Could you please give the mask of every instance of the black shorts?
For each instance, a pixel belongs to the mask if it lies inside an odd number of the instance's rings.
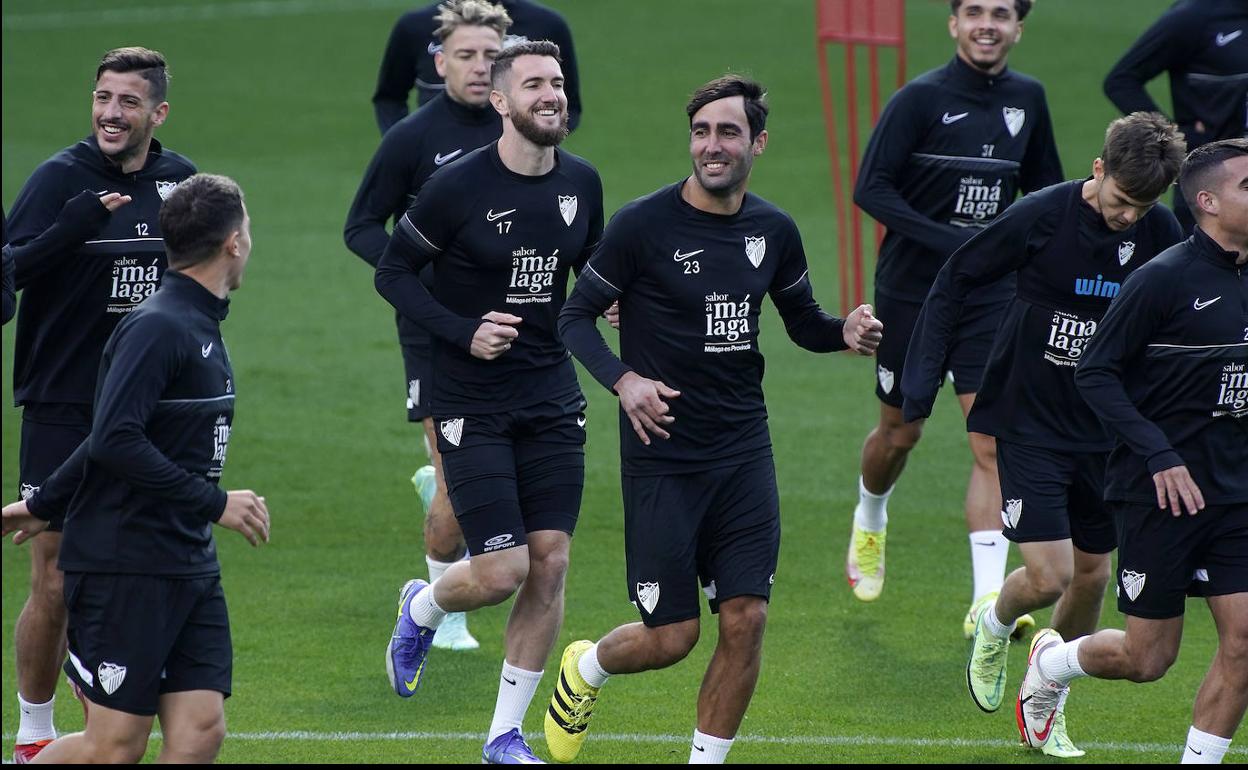
[[[1112,552],[1119,542],[1114,520],[1103,500],[1107,453],[1073,453],[1012,443],[998,439],[996,443],[998,467],[1003,506],[1002,517],[1006,539],[1016,543],[1047,542],[1070,539],[1075,547],[1087,553],[1102,554]]]
[[[409,422],[422,422],[426,418],[431,416],[430,401],[432,390],[432,347],[430,342],[416,343],[400,341],[404,365],[406,388],[406,407]]]
[[[758,596],[769,600],[777,566],[780,541],[779,499],[772,456],[768,455],[742,464],[695,473],[661,476],[622,476],[628,591],[646,626],[655,627],[700,617],[699,584],[707,597],[712,614],[718,612],[720,601],[739,596]]]
[[[148,576],[68,572],[65,576],[64,592],[68,616],[68,657],[63,669],[92,703],[128,713],[147,716],[156,714],[161,694],[199,690],[217,691],[229,698],[232,678],[232,645],[226,604],[219,576],[183,579]]]
[[[1009,301],[995,304],[965,306],[943,368],[952,375],[955,392],[960,395],[978,393],[996,332]],[[903,404],[901,385],[907,349],[921,310],[922,304],[898,299],[876,292],[875,316],[884,323],[884,335],[876,354],[876,395],[882,403],[901,409]]]
[[[1120,536],[1118,566],[1118,609],[1124,614],[1143,618],[1162,619],[1182,616],[1186,596],[1208,597],[1248,592],[1248,504],[1210,505],[1193,517],[1184,513],[1177,517],[1151,503],[1110,502],[1110,509],[1119,519]]]
[[[23,409],[19,458],[19,497],[24,500],[34,494],[51,474],[57,470],[89,435],[91,424],[91,409],[85,405],[58,404],[54,405],[31,405]],[[55,521],[49,525],[48,531],[60,532],[64,522]]]
[[[577,523],[584,484],[585,401],[579,391],[567,398],[539,404],[504,413],[457,417],[435,416],[438,449],[442,456],[445,480],[454,511],[471,555],[475,556],[526,544],[529,531],[556,530],[572,534]]]

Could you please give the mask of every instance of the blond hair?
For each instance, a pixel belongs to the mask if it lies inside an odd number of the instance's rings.
[[[435,21],[440,25],[434,33],[438,40],[444,42],[457,29],[462,26],[481,26],[493,29],[499,33],[500,37],[504,36],[512,21],[505,8],[501,5],[482,0],[449,0],[439,5]]]

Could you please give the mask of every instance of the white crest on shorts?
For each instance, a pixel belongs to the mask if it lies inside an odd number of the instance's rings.
[[[127,672],[127,668],[114,663],[102,662],[97,670],[98,679],[100,686],[106,694],[111,695],[118,689],[123,682]]]
[[[36,493],[40,490],[40,486],[23,483],[20,484],[19,493],[22,500],[28,500]]]
[[[657,582],[651,583],[642,583],[638,582],[636,586],[636,592],[638,600],[648,614],[652,614],[659,600],[660,592],[660,587]]]
[[[464,418],[455,418],[440,422],[440,429],[442,434],[448,442],[457,447],[459,447],[463,432]]]
[[[1124,266],[1133,256],[1135,248],[1135,243],[1131,241],[1125,241],[1120,244],[1118,248],[1118,257],[1120,266]]]
[[[1006,127],[1012,137],[1016,137],[1022,129],[1026,118],[1025,109],[1021,108],[1007,107],[1003,107],[1003,115]]]
[[[407,409],[414,409],[420,402],[420,379],[411,379],[408,384],[408,392]]]
[[[566,224],[570,227],[577,214],[578,202],[576,196],[568,196],[558,195],[558,205],[562,216]]]
[[[1195,570],[1193,578],[1194,581],[1205,582],[1209,582],[1209,577],[1207,569],[1203,568],[1199,568]]]
[[[178,182],[174,181],[156,181],[155,183],[158,194],[162,200],[166,200],[178,185]]]
[[[765,236],[751,237],[746,236],[745,239],[745,253],[750,262],[755,268],[759,267],[766,253],[766,245]]]
[[[715,581],[711,580],[709,584],[703,587],[703,592],[708,600],[714,600],[717,596],[717,587]]]
[[[877,367],[877,376],[882,389],[886,394],[891,393],[894,385],[894,373],[881,365]]]
[[[1023,502],[1021,499],[1011,499],[1006,501],[1006,506],[1002,513],[1003,524],[1013,529],[1017,527],[1022,514]]]
[[[1135,601],[1141,592],[1146,582],[1146,574],[1142,573],[1138,573],[1128,570],[1123,570],[1121,577],[1122,587],[1126,592],[1131,601]]]

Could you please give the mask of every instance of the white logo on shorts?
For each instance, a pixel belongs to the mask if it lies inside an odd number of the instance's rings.
[[[1193,578],[1194,581],[1205,582],[1209,582],[1209,577],[1207,569],[1199,568],[1195,570]]]
[[[1122,582],[1122,586],[1131,601],[1135,601],[1141,592],[1146,582],[1146,574],[1142,573],[1138,573],[1128,570],[1123,570],[1121,577]]]
[[[496,536],[489,539],[484,542],[483,552],[490,552],[515,545],[512,534],[509,533]]]
[[[1022,514],[1023,502],[1021,499],[1012,499],[1006,501],[1006,507],[1002,514],[1003,523],[1012,529],[1016,529]]]
[[[456,418],[447,420],[441,422],[440,429],[442,434],[448,442],[457,447],[459,446],[461,441],[463,432],[464,418]]]
[[[882,366],[877,366],[877,374],[881,387],[886,394],[891,393],[894,385],[894,373],[890,370]]]
[[[411,379],[408,384],[408,392],[407,409],[414,409],[420,402],[420,379]]]
[[[655,581],[654,583],[637,583],[636,588],[637,597],[642,606],[648,614],[652,614],[659,600],[660,592],[660,585]]]
[[[703,592],[708,600],[714,600],[717,595],[717,589],[715,581],[711,580],[709,584],[703,587]]]
[[[100,686],[108,695],[112,695],[120,686],[123,682],[127,672],[127,668],[114,663],[102,662],[97,670],[98,679]]]

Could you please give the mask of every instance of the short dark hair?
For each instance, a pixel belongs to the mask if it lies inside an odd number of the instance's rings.
[[[1018,18],[1020,22],[1024,20],[1031,10],[1033,5],[1033,0],[1014,0],[1014,5]],[[951,12],[956,15],[964,0],[950,0]]]
[[[1234,138],[1208,143],[1193,150],[1183,162],[1179,179],[1180,189],[1194,216],[1201,217],[1202,213],[1197,203],[1197,195],[1202,191],[1208,191],[1213,185],[1223,164],[1229,159],[1248,155],[1248,138]]]
[[[1174,183],[1186,152],[1185,138],[1175,125],[1162,115],[1154,112],[1135,112],[1111,122],[1107,130],[1101,157],[1107,175],[1112,177],[1122,191],[1138,201],[1152,201],[1157,199]]]
[[[552,57],[558,62],[562,63],[560,50],[558,45],[548,40],[537,40],[524,42],[505,47],[494,60],[491,71],[491,85],[495,89],[509,73],[516,59],[522,56],[530,55]]]
[[[124,47],[108,51],[101,60],[96,73],[95,81],[98,82],[102,74],[107,71],[122,73],[136,72],[149,83],[149,97],[154,104],[160,104],[166,100],[170,75],[165,58],[160,52],[140,47]]]
[[[742,96],[750,132],[750,140],[753,141],[765,128],[769,108],[766,100],[767,94],[762,85],[757,82],[738,75],[724,75],[705,84],[694,92],[685,108],[692,128],[693,116],[703,107],[711,102],[736,96]]]
[[[216,255],[228,237],[240,228],[244,219],[243,194],[236,181],[224,176],[199,173],[179,183],[162,204],[159,214],[159,221],[166,248],[170,268],[178,269],[190,267],[210,259]]]

